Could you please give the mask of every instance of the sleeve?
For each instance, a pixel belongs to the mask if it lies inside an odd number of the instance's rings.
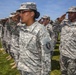
[[[39,38],[41,45],[42,50],[43,49],[45,53],[47,53],[51,52],[53,48],[52,41],[48,32],[46,29],[47,28],[42,28],[39,33]]]
[[[51,68],[51,57],[52,45],[52,41],[48,32],[45,28],[42,28],[41,30],[40,28],[39,37],[38,36],[41,48],[41,64],[42,68],[41,73],[42,75],[46,75],[50,72]]]

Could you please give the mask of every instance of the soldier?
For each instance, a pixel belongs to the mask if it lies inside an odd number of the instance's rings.
[[[1,41],[2,33],[2,24],[0,22],[0,39]]]
[[[49,33],[52,40],[53,45],[53,49],[52,49],[54,52],[55,43],[54,45],[55,38],[55,34],[53,30],[52,24],[50,24],[51,21],[49,16],[45,15],[42,17],[43,21],[43,25],[45,26]]]
[[[0,22],[0,40],[1,44],[2,44],[1,40],[2,42],[2,28],[1,19]],[[3,50],[3,48],[0,48],[0,50]]]
[[[13,20],[12,18],[15,14],[15,12],[14,12],[12,13],[11,13],[8,19],[8,20],[5,25],[7,30],[6,33],[7,31],[6,40],[7,45],[7,49],[8,53],[12,56],[5,57],[8,58],[9,61],[13,56],[13,53],[11,51],[11,44],[12,34],[12,30],[15,28],[16,24]]]
[[[32,2],[28,2],[21,4],[20,8],[18,9],[20,10],[16,10],[20,13],[21,22],[26,24],[26,27],[21,28],[20,32],[19,43],[19,57],[18,64],[17,66],[20,71],[21,71],[21,75],[50,75],[51,63],[51,59],[50,61],[51,56],[50,53],[52,45],[51,47],[52,42],[51,44],[51,39],[47,31],[44,26],[37,22],[35,19],[37,19],[39,16],[40,15],[38,11],[37,12],[36,4]]]
[[[55,38],[54,42],[55,46],[58,40],[59,32],[60,34],[61,30],[62,27],[60,23],[65,19],[66,14],[61,15],[63,16],[57,18],[52,24],[54,33],[55,33]]]
[[[41,18],[41,20],[40,18],[38,22],[41,24],[43,24],[43,18]]]
[[[1,41],[2,33],[2,24],[0,24],[0,39]]]
[[[18,26],[17,25],[20,21],[19,14],[15,12],[14,12],[12,13],[11,13],[10,17],[11,17],[10,21],[8,25],[9,25],[11,30],[10,29],[11,41],[10,46],[11,44],[10,49],[10,55],[14,58],[15,62],[10,64],[11,65],[15,65],[11,68],[16,68],[16,62],[18,58],[18,52],[17,54],[19,46],[18,45],[19,35]]]
[[[68,20],[66,20],[62,21],[61,25],[62,27],[61,32],[60,36],[61,34],[60,39],[61,37],[60,44],[60,49],[59,47],[60,51],[60,61],[61,71],[62,75],[76,75],[76,6],[74,6],[70,8],[69,9],[67,13],[68,15]],[[65,15],[62,16],[65,17]]]
[[[2,30],[1,38],[2,46],[7,53],[7,48],[6,37],[7,33],[6,30],[7,32],[6,23],[8,20],[8,18],[3,19],[1,20]]]

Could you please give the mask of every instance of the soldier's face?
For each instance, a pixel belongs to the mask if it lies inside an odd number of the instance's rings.
[[[29,22],[29,21],[31,17],[31,11],[29,10],[25,11],[20,11],[20,18],[22,23],[26,23]]]
[[[50,22],[49,21],[48,18],[43,18],[43,24],[46,25]]]
[[[68,15],[68,19],[71,21],[75,19],[76,19],[76,12],[69,12]]]

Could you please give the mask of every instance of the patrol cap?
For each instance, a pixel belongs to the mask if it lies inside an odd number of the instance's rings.
[[[9,17],[11,17],[15,16],[16,12],[11,12],[13,13],[10,13]]]
[[[25,2],[27,3],[22,3],[20,7],[17,11],[24,10],[29,10],[30,9],[37,10],[36,5],[34,2]]]
[[[76,6],[73,6],[69,8],[67,13],[72,12],[76,12]]]
[[[33,2],[25,2],[27,3],[22,3],[20,7],[17,11],[18,12],[22,10],[26,10],[24,11],[28,10],[32,10],[35,11],[35,18],[37,18],[41,15],[40,14],[37,10],[37,7],[35,3]]]
[[[45,18],[50,20],[50,16],[46,15],[45,15],[41,18]]]

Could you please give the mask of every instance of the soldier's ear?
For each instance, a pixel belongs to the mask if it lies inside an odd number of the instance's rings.
[[[31,17],[32,17],[36,14],[34,12],[31,12]]]

